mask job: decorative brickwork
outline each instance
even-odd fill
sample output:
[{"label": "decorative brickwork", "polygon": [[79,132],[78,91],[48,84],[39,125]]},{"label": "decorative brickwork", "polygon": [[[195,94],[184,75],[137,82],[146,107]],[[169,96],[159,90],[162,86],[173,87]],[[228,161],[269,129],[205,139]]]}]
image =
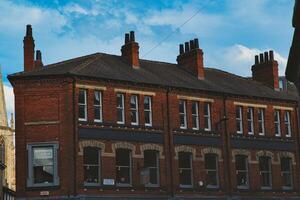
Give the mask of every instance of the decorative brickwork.
[{"label": "decorative brickwork", "polygon": [[159,145],[155,144],[144,144],[140,146],[140,150],[142,153],[142,155],[144,151],[147,150],[154,150],[159,152],[159,155],[160,159],[164,159],[165,158],[163,154],[163,147]]}]

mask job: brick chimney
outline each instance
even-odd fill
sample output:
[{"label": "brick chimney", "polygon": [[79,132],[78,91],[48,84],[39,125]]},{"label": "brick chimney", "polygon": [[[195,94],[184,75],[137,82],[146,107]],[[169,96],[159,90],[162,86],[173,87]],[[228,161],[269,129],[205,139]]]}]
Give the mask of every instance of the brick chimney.
[{"label": "brick chimney", "polygon": [[130,31],[130,33],[126,33],[125,36],[125,44],[121,47],[122,56],[126,61],[128,64],[134,68],[139,68],[139,46],[137,42],[135,42],[135,38],[134,31]]},{"label": "brick chimney", "polygon": [[203,60],[203,53],[202,49],[199,48],[199,43],[197,38],[184,43],[186,44],[181,44],[179,46],[179,54],[177,57],[177,62],[179,66],[192,73],[198,77],[198,79],[202,80],[205,78],[205,74]]},{"label": "brick chimney", "polygon": [[35,46],[33,37],[32,36],[32,29],[31,25],[27,25],[26,28],[26,34],[23,41],[24,47],[24,70],[25,72],[30,71],[34,69],[34,50]]},{"label": "brick chimney", "polygon": [[36,59],[34,63],[34,67],[36,68],[40,68],[43,67],[42,56],[42,54],[40,50],[37,50],[36,53]]},{"label": "brick chimney", "polygon": [[252,76],[253,80],[260,82],[269,87],[275,90],[279,90],[279,84],[278,67],[278,63],[274,58],[274,52],[272,51],[268,51],[270,52],[265,52],[255,56],[255,63],[252,67]]}]

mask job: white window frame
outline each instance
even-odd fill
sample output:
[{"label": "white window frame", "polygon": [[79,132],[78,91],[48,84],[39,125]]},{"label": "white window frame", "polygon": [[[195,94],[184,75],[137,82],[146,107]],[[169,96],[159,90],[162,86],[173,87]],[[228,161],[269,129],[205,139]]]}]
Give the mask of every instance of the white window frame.
[{"label": "white window frame", "polygon": [[273,117],[275,117],[274,122],[274,127],[276,131],[276,126],[277,128],[277,134],[275,131],[275,136],[278,137],[282,136],[281,135],[281,130],[280,115],[280,110],[275,110],[274,113],[275,116]]},{"label": "white window frame", "polygon": [[[136,122],[132,122],[132,119],[131,121],[131,125],[139,125],[139,111],[138,107],[139,109],[138,103],[139,105],[138,99],[138,95],[133,94],[132,96],[131,94],[130,101],[130,112],[135,112],[136,116]],[[131,102],[132,98],[134,99],[135,103],[135,108],[132,108],[131,106]]]},{"label": "white window frame", "polygon": [[82,91],[84,92],[84,100],[85,102],[83,103],[79,103],[79,97],[78,100],[78,108],[79,110],[79,106],[84,106],[85,110],[84,108],[85,116],[84,118],[79,118],[78,116],[78,120],[81,121],[87,121],[87,90],[83,89],[80,89],[79,92],[79,94],[81,90]]},{"label": "white window frame", "polygon": [[122,113],[122,121],[118,121],[118,118],[117,120],[117,124],[125,124],[125,111],[124,98],[124,94],[122,93],[117,93],[117,100],[119,96],[120,97],[122,98],[122,106],[119,107],[118,104],[118,99],[117,102],[117,108],[116,106],[117,110],[117,119],[118,117],[118,112],[121,111]]},{"label": "white window frame", "polygon": [[290,137],[292,136],[291,121],[291,112],[289,111],[285,111],[284,120],[285,125],[286,137]]},{"label": "white window frame", "polygon": [[[179,116],[180,128],[183,129],[187,129],[187,116],[186,105],[186,101],[184,100],[179,100],[179,105],[180,107],[180,102],[184,103],[183,104],[183,109],[184,107],[183,113],[180,112],[180,108],[179,111]],[[181,126],[181,121],[180,123],[181,116],[183,116],[184,122],[184,126]]]},{"label": "white window frame", "polygon": [[[193,101],[192,104],[192,127],[193,125],[192,129],[195,130],[199,130],[199,102]],[[194,114],[193,111],[193,103],[195,106],[196,111]],[[194,120],[194,117],[196,120],[196,125],[195,128],[193,124]]]},{"label": "white window frame", "polygon": [[[28,161],[27,159],[28,165],[27,183],[27,187],[42,187],[57,186],[60,184],[60,180],[58,174],[58,160],[59,146],[58,142],[51,142],[47,143],[28,143],[27,145]],[[34,178],[33,165],[34,167],[33,161],[34,157],[33,153],[34,153],[33,149],[36,148],[44,148],[47,147],[52,148],[53,152],[53,183],[34,183]]]},{"label": "white window frame", "polygon": [[149,109],[145,109],[145,106],[144,109],[144,113],[145,117],[147,112],[149,115],[149,117],[150,123],[146,123],[145,121],[145,126],[152,126],[152,97],[150,96],[144,96],[144,100],[147,99],[149,99]]},{"label": "white window frame", "polygon": [[[239,134],[243,134],[243,107],[241,106],[237,106],[239,117],[236,117],[236,122],[239,126],[240,128],[240,132],[238,129],[237,132]],[[236,111],[237,113],[237,110]]]},{"label": "white window frame", "polygon": [[[101,163],[101,149],[94,147],[90,147],[93,148],[97,149],[98,157],[99,160],[97,161],[99,161],[97,165],[93,164],[85,164],[83,161],[83,165],[84,167],[87,166],[97,166],[98,168],[98,183],[94,183],[84,182],[84,185],[87,186],[96,186],[101,185],[101,166],[102,168]],[[89,147],[87,146],[88,147],[83,147],[85,148]],[[84,170],[83,173],[85,173]],[[84,154],[83,157],[85,156]],[[85,171],[85,168],[84,169]]]},{"label": "white window frame", "polygon": [[[259,129],[259,134],[260,136],[264,136],[265,134],[265,110],[263,108],[259,108],[258,111],[258,120],[259,126],[261,123],[262,128],[262,132],[261,133]],[[262,119],[259,119],[260,118]]]},{"label": "white window frame", "polygon": [[[99,108],[99,110],[100,114],[99,112],[100,119],[95,119],[95,113],[94,112],[94,117],[94,122],[103,122],[103,118],[102,103],[102,92],[98,90],[96,90],[94,91],[94,95],[97,93],[99,93],[99,102],[98,106],[97,103],[96,105],[94,100],[94,107],[95,108],[97,108],[95,107]],[[94,108],[94,111],[95,112],[95,110]]]},{"label": "white window frame", "polygon": [[[205,107],[204,110],[204,120],[207,120],[207,123],[208,127],[205,127],[204,128],[205,131],[211,131],[211,104],[206,102],[205,101],[204,106],[207,106],[207,110],[208,112],[206,115],[205,111]],[[205,126],[205,122],[204,125]]]},{"label": "white window frame", "polygon": [[191,176],[190,178],[191,184],[189,185],[180,184],[180,186],[179,184],[180,188],[193,188],[193,157],[192,153],[186,152],[178,152],[178,165],[179,167],[179,153],[184,153],[189,154],[190,168],[182,168],[178,167],[179,172],[179,177],[180,175],[182,170],[190,170]]},{"label": "white window frame", "polygon": [[[248,134],[250,135],[254,135],[254,118],[253,114],[254,112],[254,108],[250,107],[248,107],[247,110],[247,124]],[[249,129],[249,122],[251,126],[250,126],[251,128],[251,132]],[[249,117],[249,110],[250,112],[250,120]]]}]

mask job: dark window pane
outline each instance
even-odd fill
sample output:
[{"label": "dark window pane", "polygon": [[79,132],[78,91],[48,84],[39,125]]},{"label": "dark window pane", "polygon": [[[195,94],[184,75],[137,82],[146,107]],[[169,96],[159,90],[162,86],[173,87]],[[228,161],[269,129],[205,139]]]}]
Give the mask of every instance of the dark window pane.
[{"label": "dark window pane", "polygon": [[291,163],[290,158],[283,157],[282,159],[281,157],[281,170],[284,171],[290,171],[291,167]]},{"label": "dark window pane", "polygon": [[198,113],[197,109],[198,107],[198,103],[196,102],[192,102],[192,114],[196,115]]},{"label": "dark window pane", "polygon": [[34,179],[34,183],[53,183],[54,167],[53,147],[39,147],[37,148],[33,148],[33,169]]},{"label": "dark window pane", "polygon": [[100,115],[101,117],[100,112],[100,107],[94,107],[94,118],[96,119],[100,119],[101,118]]},{"label": "dark window pane", "polygon": [[208,169],[216,170],[217,168],[217,156],[213,154],[206,154],[205,157],[205,168]]},{"label": "dark window pane", "polygon": [[181,169],[180,172],[180,184],[183,185],[192,185],[191,179],[192,175],[191,173],[191,169]]},{"label": "dark window pane", "polygon": [[145,97],[144,100],[144,109],[149,110],[150,110],[150,103],[151,97]]},{"label": "dark window pane", "polygon": [[270,158],[268,157],[260,157],[259,159],[260,167],[260,171],[270,171],[270,166],[269,161],[270,163]]},{"label": "dark window pane", "polygon": [[79,105],[79,114],[78,112],[79,118],[83,119],[86,118],[86,112],[85,114],[86,109],[85,111],[85,106],[83,105]]},{"label": "dark window pane", "polygon": [[150,184],[158,184],[158,169],[156,168],[150,168],[150,172],[149,170],[150,174]]},{"label": "dark window pane", "polygon": [[99,177],[99,166],[84,166],[84,181],[87,183],[98,183],[100,182]]},{"label": "dark window pane", "polygon": [[238,106],[237,108],[236,106],[236,118],[241,118],[240,113],[240,109],[242,108]]},{"label": "dark window pane", "polygon": [[117,121],[122,122],[123,120],[123,110],[119,109],[117,111]]},{"label": "dark window pane", "polygon": [[117,107],[123,107],[123,94],[117,94]]},{"label": "dark window pane", "polygon": [[53,175],[54,173],[53,166],[35,166],[33,167],[34,179],[34,183],[53,183]]},{"label": "dark window pane", "polygon": [[197,127],[197,123],[198,119],[197,117],[193,116],[192,120],[192,124],[193,128],[196,128]]},{"label": "dark window pane", "polygon": [[85,101],[85,97],[86,91],[84,90],[79,90],[78,103],[83,104],[87,103]]},{"label": "dark window pane", "polygon": [[131,121],[132,123],[136,123],[137,121],[137,112],[135,111],[131,111],[130,115],[131,113]]},{"label": "dark window pane", "polygon": [[130,100],[130,104],[132,109],[136,109],[137,107],[137,96],[136,95],[132,95]]},{"label": "dark window pane", "polygon": [[85,148],[84,149],[84,164],[94,165],[98,165],[99,163],[99,149],[97,148],[91,147],[87,147]]},{"label": "dark window pane", "polygon": [[144,163],[145,167],[157,167],[157,154],[159,154],[155,151],[147,150],[149,151],[144,151]]},{"label": "dark window pane", "polygon": [[237,175],[237,185],[240,186],[248,186],[248,180],[247,175],[248,177],[247,172],[238,172]]},{"label": "dark window pane", "polygon": [[145,118],[145,122],[146,124],[150,124],[151,120],[150,122],[150,112],[149,111],[145,111],[144,114]]},{"label": "dark window pane", "polygon": [[117,183],[125,184],[129,184],[131,183],[130,178],[130,168],[128,167],[118,167],[117,165],[116,169],[117,167],[116,171],[117,171],[116,175],[116,179]]},{"label": "dark window pane", "polygon": [[130,150],[124,149],[117,149],[116,152],[116,165],[121,166],[130,166]]},{"label": "dark window pane", "polygon": [[95,91],[94,94],[94,105],[100,105],[100,92],[99,91]]},{"label": "dark window pane", "polygon": [[181,152],[179,152],[178,155],[179,168],[191,168],[191,153]]},{"label": "dark window pane", "polygon": [[180,115],[180,125],[181,127],[185,127],[186,126],[185,123],[185,116],[184,115]]},{"label": "dark window pane", "polygon": [[247,163],[246,161],[247,157],[245,156],[238,156],[240,155],[236,156],[236,169],[239,170],[246,170],[247,168]]},{"label": "dark window pane", "polygon": [[208,171],[207,174],[207,185],[213,186],[217,186],[218,185],[217,178],[218,180],[217,173],[216,171],[215,171]]},{"label": "dark window pane", "polygon": [[179,102],[179,112],[181,113],[185,113],[185,101],[181,100]]}]

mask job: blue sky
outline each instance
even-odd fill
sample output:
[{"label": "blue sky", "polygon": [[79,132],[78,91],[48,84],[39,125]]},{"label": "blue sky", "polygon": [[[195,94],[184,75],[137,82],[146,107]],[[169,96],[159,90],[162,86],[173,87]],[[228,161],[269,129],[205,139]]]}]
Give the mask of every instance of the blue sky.
[{"label": "blue sky", "polygon": [[[120,48],[124,40],[124,33],[134,29],[136,33],[136,39],[140,45],[140,58],[171,62],[175,63],[179,44],[190,39],[197,37],[204,52],[205,66],[217,68],[244,76],[250,76],[255,53],[271,49],[275,50],[275,57],[280,63],[280,74],[283,76],[293,31],[291,24],[292,12],[295,0],[164,0],[74,0],[0,0],[0,63],[2,67],[2,72],[5,77],[9,74],[23,70],[23,40],[26,24],[32,24],[36,47],[42,51],[44,64],[48,64],[75,57],[98,52],[103,52],[115,54],[120,54]],[[4,78],[9,112],[13,112],[13,97],[12,90],[6,78]],[[149,55],[144,55],[171,32],[174,33]],[[182,28],[177,28],[198,11],[200,12]]]}]

